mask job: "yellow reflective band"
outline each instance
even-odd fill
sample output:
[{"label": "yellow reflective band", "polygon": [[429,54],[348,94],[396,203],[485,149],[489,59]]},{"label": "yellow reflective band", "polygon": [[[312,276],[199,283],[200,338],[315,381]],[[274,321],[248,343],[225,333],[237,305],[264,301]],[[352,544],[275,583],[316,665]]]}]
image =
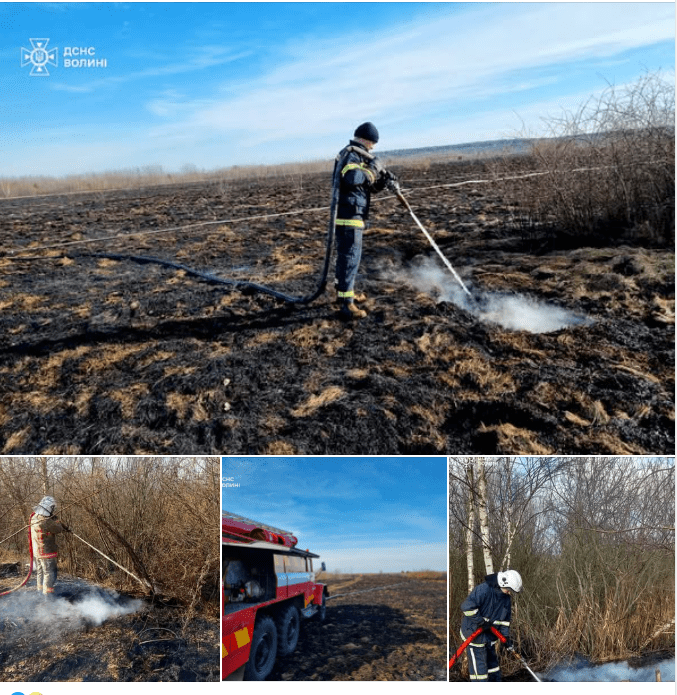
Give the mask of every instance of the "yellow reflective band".
[{"label": "yellow reflective band", "polygon": [[336,219],[336,225],[339,225],[353,227],[364,228],[365,224],[363,220],[355,219],[346,220],[342,219]]},{"label": "yellow reflective band", "polygon": [[478,648],[482,648],[486,646],[484,643],[474,643],[472,642],[468,645],[470,646]]},{"label": "yellow reflective band", "polygon": [[475,615],[478,611],[479,610],[477,607],[476,609],[469,611],[464,611],[464,615],[469,617]]},{"label": "yellow reflective band", "polygon": [[339,291],[338,293],[338,297],[341,298],[354,298],[355,294],[356,293],[352,290],[350,291],[343,292]]},{"label": "yellow reflective band", "polygon": [[249,633],[246,627],[234,633],[235,638],[239,649],[240,648],[250,643]]},{"label": "yellow reflective band", "polygon": [[355,169],[359,169],[363,171],[369,178],[371,183],[373,183],[375,179],[374,173],[363,163],[352,163],[345,166],[341,172],[341,176],[345,175],[349,170]]},{"label": "yellow reflective band", "polygon": [[473,680],[483,680],[488,679],[488,675],[484,674],[486,675],[470,675],[470,679]]},{"label": "yellow reflective band", "polygon": [[492,624],[497,625],[506,626],[510,627],[510,623],[505,621],[499,621],[497,620]]},{"label": "yellow reflective band", "polygon": [[488,673],[492,673],[496,672],[500,670],[500,666],[488,670]]}]

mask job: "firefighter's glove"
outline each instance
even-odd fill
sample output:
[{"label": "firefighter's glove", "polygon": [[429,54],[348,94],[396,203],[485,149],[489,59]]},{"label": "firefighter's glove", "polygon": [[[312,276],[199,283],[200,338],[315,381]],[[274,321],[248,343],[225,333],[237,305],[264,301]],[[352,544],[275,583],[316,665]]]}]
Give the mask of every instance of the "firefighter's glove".
[{"label": "firefighter's glove", "polygon": [[389,171],[386,171],[384,177],[385,175],[385,187],[394,192],[396,192],[399,188],[399,183],[396,175]]},{"label": "firefighter's glove", "polygon": [[62,527],[65,532],[72,533],[71,529],[63,522],[60,522]]},{"label": "firefighter's glove", "polygon": [[493,624],[492,620],[489,618],[484,617],[480,626],[483,630],[490,630]]},{"label": "firefighter's glove", "polygon": [[512,639],[508,637],[504,646],[510,652],[514,653],[514,647]]}]

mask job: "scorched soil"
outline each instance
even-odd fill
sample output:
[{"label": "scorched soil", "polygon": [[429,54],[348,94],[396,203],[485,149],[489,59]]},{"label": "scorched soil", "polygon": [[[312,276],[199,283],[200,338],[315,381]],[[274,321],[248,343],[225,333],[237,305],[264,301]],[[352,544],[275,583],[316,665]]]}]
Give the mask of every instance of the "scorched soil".
[{"label": "scorched soil", "polygon": [[[148,255],[175,261],[225,277],[264,283],[290,294],[305,295],[315,287],[324,256],[330,175],[290,176],[0,201],[0,454],[670,454],[674,452],[674,251],[619,237],[612,246],[554,248],[513,230],[514,207],[489,185],[432,188],[479,174],[453,163],[422,170],[393,166],[415,211],[464,280],[477,290],[517,294],[585,315],[588,323],[550,333],[513,332],[478,319],[460,308],[393,276],[436,255],[405,209],[390,193],[374,198],[371,228],[366,233],[358,289],[366,293],[368,318],[351,324],[339,320],[331,273],[327,293],[309,306],[288,306],[264,294],[248,294],[159,266],[103,258],[61,255],[104,252]],[[219,220],[240,220],[205,226],[186,225]]]}]

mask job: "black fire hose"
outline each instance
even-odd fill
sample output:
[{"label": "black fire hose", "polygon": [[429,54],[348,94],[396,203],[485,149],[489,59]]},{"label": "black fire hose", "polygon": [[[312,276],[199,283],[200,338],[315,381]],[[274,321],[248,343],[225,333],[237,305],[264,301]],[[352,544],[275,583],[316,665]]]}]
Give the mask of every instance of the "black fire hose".
[{"label": "black fire hose", "polygon": [[[340,172],[342,168],[343,160],[336,157],[332,181],[332,196],[329,222],[327,232],[325,254],[322,271],[315,289],[309,294],[299,297],[286,294],[270,287],[248,281],[237,280],[219,277],[211,273],[194,269],[183,264],[154,257],[111,253],[66,253],[59,256],[39,257],[18,257],[14,260],[44,260],[48,258],[103,258],[115,260],[126,260],[144,264],[155,264],[185,272],[189,275],[202,279],[212,284],[231,286],[244,292],[264,293],[282,301],[293,304],[309,304],[322,295],[326,288],[335,232],[335,224],[338,204]],[[367,152],[352,146],[346,151],[357,150],[373,159]]]}]

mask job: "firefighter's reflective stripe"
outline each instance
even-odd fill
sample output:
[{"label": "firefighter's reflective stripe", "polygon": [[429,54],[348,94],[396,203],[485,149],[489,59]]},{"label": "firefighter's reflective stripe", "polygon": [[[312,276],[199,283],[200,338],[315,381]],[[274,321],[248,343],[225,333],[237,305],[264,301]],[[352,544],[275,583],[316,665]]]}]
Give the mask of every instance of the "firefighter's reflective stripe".
[{"label": "firefighter's reflective stripe", "polygon": [[251,640],[251,636],[248,627],[244,627],[228,635],[224,635],[222,643],[222,658],[249,644]]},{"label": "firefighter's reflective stripe", "polygon": [[336,219],[336,225],[339,225],[360,228],[364,228],[365,224],[363,220],[357,219]]},{"label": "firefighter's reflective stripe", "polygon": [[494,673],[500,671],[500,666],[497,666],[497,667],[489,669],[488,668],[488,673]]},{"label": "firefighter's reflective stripe", "polygon": [[341,298],[354,298],[355,294],[354,290],[350,290],[344,292],[338,291],[338,297]]},{"label": "firefighter's reflective stripe", "polygon": [[470,680],[488,680],[488,674],[477,674],[478,668],[474,652],[471,648],[469,651],[472,662],[472,673],[470,673]]},{"label": "firefighter's reflective stripe", "polygon": [[496,625],[500,626],[504,626],[508,627],[510,626],[510,622],[506,621],[503,621],[495,620],[493,624]]},{"label": "firefighter's reflective stripe", "polygon": [[[481,648],[487,646],[483,643],[478,643],[470,642],[468,646],[472,647]],[[467,636],[464,636],[462,631],[458,631],[463,641],[465,641],[466,637]]]},{"label": "firefighter's reflective stripe", "polygon": [[480,608],[476,608],[476,609],[468,611],[464,611],[464,615],[470,617],[478,613],[479,609]]},{"label": "firefighter's reflective stripe", "polygon": [[370,182],[373,184],[375,180],[375,176],[373,172],[363,163],[350,163],[343,168],[341,172],[341,176],[343,176],[350,170],[355,169],[359,169],[363,171],[365,175],[369,178]]}]

